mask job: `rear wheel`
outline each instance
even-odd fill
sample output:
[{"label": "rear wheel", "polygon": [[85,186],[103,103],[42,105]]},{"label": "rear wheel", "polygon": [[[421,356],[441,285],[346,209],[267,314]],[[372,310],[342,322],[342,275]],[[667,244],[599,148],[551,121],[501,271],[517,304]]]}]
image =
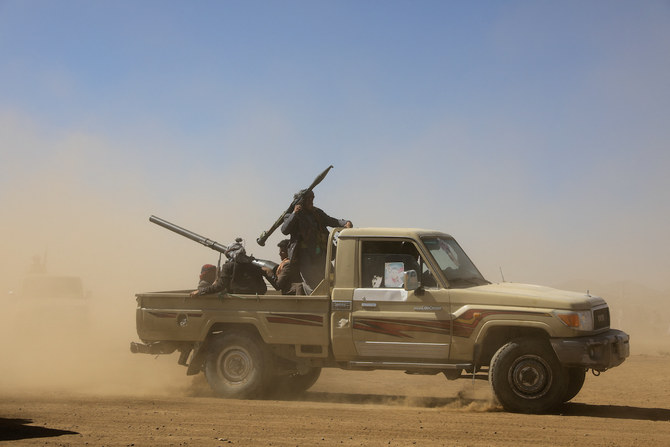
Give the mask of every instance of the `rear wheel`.
[{"label": "rear wheel", "polygon": [[254,398],[260,396],[269,380],[269,374],[272,370],[271,359],[262,341],[255,334],[245,333],[224,333],[216,336],[210,346],[209,353],[205,362],[205,375],[210,386],[219,396],[230,398]]},{"label": "rear wheel", "polygon": [[563,402],[567,402],[574,398],[580,391],[583,386],[587,369],[579,367],[572,367],[567,369],[568,373],[568,384],[565,397],[564,395]]},{"label": "rear wheel", "polygon": [[517,339],[510,342],[501,347],[492,358],[489,373],[489,379],[493,393],[505,410],[514,412],[531,413],[541,413],[554,409],[564,402],[567,390],[568,380],[567,371],[560,364],[549,344],[540,340]]}]

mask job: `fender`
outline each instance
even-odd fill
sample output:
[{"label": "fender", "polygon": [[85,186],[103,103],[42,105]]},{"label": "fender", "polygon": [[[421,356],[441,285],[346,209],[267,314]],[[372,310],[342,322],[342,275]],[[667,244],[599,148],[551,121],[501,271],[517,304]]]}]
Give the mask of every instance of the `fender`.
[{"label": "fender", "polygon": [[512,339],[525,335],[536,337],[543,336],[548,339],[551,338],[553,332],[551,326],[543,322],[537,321],[509,320],[491,320],[483,323],[474,340],[473,359],[474,364],[480,366],[487,364],[493,354],[500,347]]}]

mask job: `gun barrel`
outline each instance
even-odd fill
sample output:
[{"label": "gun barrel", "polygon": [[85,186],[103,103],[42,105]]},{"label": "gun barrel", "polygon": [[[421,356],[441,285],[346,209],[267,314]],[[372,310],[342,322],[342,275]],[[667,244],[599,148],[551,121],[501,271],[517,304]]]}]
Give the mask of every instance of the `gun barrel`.
[{"label": "gun barrel", "polygon": [[228,247],[210,239],[204,237],[186,229],[160,218],[156,216],[152,215],[149,220],[154,223],[189,239],[224,254]]}]

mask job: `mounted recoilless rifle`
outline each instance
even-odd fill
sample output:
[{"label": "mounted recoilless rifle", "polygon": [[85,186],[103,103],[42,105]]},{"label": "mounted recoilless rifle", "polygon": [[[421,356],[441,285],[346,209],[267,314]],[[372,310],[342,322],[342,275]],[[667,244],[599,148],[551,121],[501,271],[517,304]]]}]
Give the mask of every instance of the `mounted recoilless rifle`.
[{"label": "mounted recoilless rifle", "polygon": [[[213,240],[207,238],[153,215],[151,215],[149,221],[176,233],[225,255],[230,259],[230,249],[231,247],[223,245]],[[272,261],[260,259],[258,259],[252,256],[250,256],[252,264],[262,268],[264,267],[273,270],[278,264]]]},{"label": "mounted recoilless rifle", "polygon": [[307,189],[302,190],[294,196],[294,199],[288,207],[271,227],[268,231],[263,231],[257,240],[257,242],[260,246],[264,246],[266,241],[272,234],[283,222],[286,215],[292,213],[296,204],[298,204],[308,192],[310,192],[325,178],[329,171],[333,166],[331,165],[318,176],[315,179]]}]

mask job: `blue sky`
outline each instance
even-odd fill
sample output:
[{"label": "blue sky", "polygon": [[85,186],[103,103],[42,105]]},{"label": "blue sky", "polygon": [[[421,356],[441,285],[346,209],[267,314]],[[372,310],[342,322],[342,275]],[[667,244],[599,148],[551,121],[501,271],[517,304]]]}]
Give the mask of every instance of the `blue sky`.
[{"label": "blue sky", "polygon": [[[242,235],[258,256],[273,257],[279,233],[269,240],[270,249],[261,249],[252,241],[278,217],[295,193],[331,163],[335,168],[317,190],[317,204],[336,217],[350,218],[355,225],[428,227],[453,233],[488,278],[498,280],[501,267],[507,280],[548,283],[583,278],[598,281],[632,280],[667,289],[664,277],[670,269],[670,175],[670,125],[670,4],[666,1],[479,1],[226,1],[0,1],[0,200],[5,222],[2,267],[9,273],[48,247],[50,260],[61,259],[65,269],[85,271],[100,254],[137,275],[157,258],[176,257],[160,269],[178,283],[190,282],[199,263],[211,261],[212,254],[146,222],[152,213],[224,242]],[[161,273],[155,272],[146,281],[161,289]]]}]

